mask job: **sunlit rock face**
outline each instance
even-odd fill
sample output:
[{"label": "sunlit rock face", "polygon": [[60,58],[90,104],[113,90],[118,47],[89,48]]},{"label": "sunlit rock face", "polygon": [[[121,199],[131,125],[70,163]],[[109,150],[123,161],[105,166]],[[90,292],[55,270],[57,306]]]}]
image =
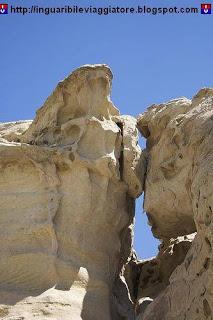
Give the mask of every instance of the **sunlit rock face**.
[{"label": "sunlit rock face", "polygon": [[0,124],[0,236],[2,244],[0,251],[0,317],[7,319],[70,319],[99,320],[134,319],[134,309],[123,274],[132,253],[132,229],[134,214],[134,199],[141,194],[142,188],[145,162],[137,143],[138,135],[135,119],[129,116],[120,116],[118,111],[110,100],[112,73],[106,65],[88,65],[78,69],[58,85],[43,107],[38,110],[34,121],[23,121]]},{"label": "sunlit rock face", "polygon": [[[147,281],[144,285],[144,266],[141,270],[141,282],[144,286],[139,293],[138,299],[148,297],[152,298],[140,311],[137,319],[144,320],[199,320],[212,319],[213,311],[213,285],[212,280],[213,268],[212,264],[213,260],[212,249],[213,242],[212,233],[213,180],[213,89],[203,89],[191,100],[183,98],[174,100],[164,104],[151,106],[143,115],[139,116],[138,123],[141,132],[147,139],[147,171],[146,175],[144,208],[148,215],[154,235],[162,240],[167,248],[170,239],[197,232],[195,237],[190,246],[185,247],[185,251],[181,250],[179,258],[183,259],[172,267],[172,272],[165,289],[162,280],[162,272],[157,280],[148,273]],[[160,267],[168,263],[168,249],[165,258],[161,248],[158,259]],[[155,293],[149,281],[150,277],[154,279]],[[174,259],[169,259],[174,262],[178,255],[173,252]],[[144,301],[138,301],[139,306]],[[159,272],[159,268],[155,269]]]},{"label": "sunlit rock face", "polygon": [[[112,73],[107,65],[86,65],[76,70],[58,84],[55,90],[37,112],[34,120],[0,123],[0,238],[2,244],[0,248],[0,317],[9,320],[47,319],[58,320],[212,320],[213,300],[212,266],[213,150],[213,89],[203,89],[191,100],[184,98],[176,99],[164,104],[152,106],[136,119],[130,116],[122,116],[110,100]],[[157,256],[145,261],[138,260],[132,248],[135,200],[144,190],[144,208],[148,215],[154,236],[161,240]],[[147,141],[147,148],[143,152],[138,145],[138,128]]]}]

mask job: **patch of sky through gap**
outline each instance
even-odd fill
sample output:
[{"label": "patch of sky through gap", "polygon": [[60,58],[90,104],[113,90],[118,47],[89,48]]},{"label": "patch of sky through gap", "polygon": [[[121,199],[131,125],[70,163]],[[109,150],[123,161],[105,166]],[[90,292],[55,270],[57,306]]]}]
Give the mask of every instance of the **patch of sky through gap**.
[{"label": "patch of sky through gap", "polygon": [[[156,256],[158,252],[158,247],[160,243],[160,241],[154,237],[151,230],[151,226],[148,223],[148,219],[146,214],[143,210],[143,205],[144,195],[142,194],[137,200],[136,198],[135,216],[134,237],[134,248],[136,252],[139,259],[147,259]],[[142,149],[146,148],[145,147],[145,139],[141,137],[139,139],[139,144]]]}]

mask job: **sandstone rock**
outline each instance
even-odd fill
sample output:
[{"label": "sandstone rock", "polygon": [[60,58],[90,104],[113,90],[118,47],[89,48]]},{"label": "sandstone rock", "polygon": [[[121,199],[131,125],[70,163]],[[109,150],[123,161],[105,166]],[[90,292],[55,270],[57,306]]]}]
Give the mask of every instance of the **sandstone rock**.
[{"label": "sandstone rock", "polygon": [[[132,230],[134,214],[134,200],[142,192],[144,165],[143,155],[137,144],[136,120],[131,117],[121,117],[109,98],[112,76],[110,69],[106,65],[82,66],[59,84],[42,108],[38,110],[35,121],[4,124],[0,125],[0,164],[1,168],[0,185],[0,237],[3,244],[0,249],[0,313],[7,319],[68,319],[101,320],[131,319],[134,315],[134,305],[130,299],[127,285],[123,274],[129,262],[132,250]],[[117,294],[122,287],[122,295]]]},{"label": "sandstone rock", "polygon": [[147,145],[148,163],[145,186],[145,199],[144,208],[148,213],[153,232],[159,238],[165,240],[193,232],[198,232],[183,262],[172,273],[167,287],[153,301],[139,318],[145,320],[197,320],[212,319],[213,311],[213,289],[212,276],[213,272],[212,237],[212,215],[213,199],[212,195],[213,185],[213,121],[213,89],[202,89],[191,101],[184,98],[173,100],[165,104],[151,106],[137,121],[142,134],[147,138]]},{"label": "sandstone rock", "polygon": [[[184,98],[176,99],[164,104],[151,106],[138,120],[138,128],[147,140],[147,148],[142,152],[138,144],[137,120],[130,116],[122,116],[110,100],[112,73],[107,65],[86,65],[76,70],[58,85],[52,94],[38,111],[33,121],[20,121],[0,124],[0,237],[2,245],[0,249],[0,317],[9,320],[39,319],[44,320],[188,320],[212,320],[213,308],[212,218],[213,198],[213,89],[203,89],[191,100]],[[138,260],[132,246],[135,200],[145,189],[144,209],[147,213],[154,235],[161,240],[158,256],[145,261]]]},{"label": "sandstone rock", "polygon": [[191,102],[187,98],[173,100],[167,104],[151,106],[139,119],[138,123],[141,133],[147,137],[148,161],[146,184],[146,192],[145,196],[144,209],[147,213],[151,224],[154,235],[161,239],[168,239],[192,233],[196,231],[194,222],[190,196],[189,191],[190,186],[189,175],[192,164],[193,154],[192,148],[188,146],[186,139],[190,138],[188,133],[184,133],[181,125],[187,112],[191,107]]},{"label": "sandstone rock", "polygon": [[153,301],[169,284],[169,279],[173,271],[184,261],[185,257],[191,246],[192,241],[194,240],[195,234],[192,234],[174,239],[170,239],[169,243],[162,243],[159,247],[159,252],[157,256],[152,259],[143,261],[140,265],[140,277],[138,283],[136,313],[139,314],[144,312],[145,308],[148,304],[147,301]]}]

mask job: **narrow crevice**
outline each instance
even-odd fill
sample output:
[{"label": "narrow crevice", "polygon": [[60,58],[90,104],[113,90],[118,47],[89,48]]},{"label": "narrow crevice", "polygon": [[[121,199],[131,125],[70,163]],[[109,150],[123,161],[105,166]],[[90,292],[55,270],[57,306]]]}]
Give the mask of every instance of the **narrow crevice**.
[{"label": "narrow crevice", "polygon": [[[112,290],[112,306],[111,310],[112,314],[112,319],[117,320],[135,320],[134,307],[130,298],[128,284],[125,278],[125,269],[128,264],[128,260],[131,255],[132,245],[132,227],[134,218],[135,208],[135,200],[127,194],[126,195],[127,210],[129,214],[129,220],[126,225],[121,231],[119,236],[121,244],[120,253],[120,259],[117,271],[117,275],[114,282]],[[122,122],[116,122],[116,124],[120,130],[119,135],[119,144],[120,150],[118,159],[120,178],[122,182],[124,178],[124,144],[123,140],[124,130]]]},{"label": "narrow crevice", "polygon": [[124,163],[124,151],[123,136],[123,124],[122,122],[118,122],[116,123],[120,130],[121,138],[121,147],[119,159],[118,158],[119,163],[120,179],[123,180]]}]

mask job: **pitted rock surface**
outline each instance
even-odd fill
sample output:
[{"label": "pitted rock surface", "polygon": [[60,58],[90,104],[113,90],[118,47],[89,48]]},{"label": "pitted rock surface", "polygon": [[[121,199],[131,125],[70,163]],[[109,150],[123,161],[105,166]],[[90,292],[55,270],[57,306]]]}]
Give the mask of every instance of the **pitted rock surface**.
[{"label": "pitted rock surface", "polygon": [[147,139],[147,147],[148,161],[145,186],[145,196],[144,207],[148,214],[154,235],[167,242],[171,238],[185,235],[192,232],[197,233],[182,263],[175,268],[171,275],[167,286],[141,314],[137,319],[150,320],[198,320],[212,319],[213,313],[213,255],[212,251],[213,239],[212,209],[213,203],[213,89],[203,89],[191,100],[183,98],[174,100],[164,104],[151,106],[138,120],[139,129]]}]

